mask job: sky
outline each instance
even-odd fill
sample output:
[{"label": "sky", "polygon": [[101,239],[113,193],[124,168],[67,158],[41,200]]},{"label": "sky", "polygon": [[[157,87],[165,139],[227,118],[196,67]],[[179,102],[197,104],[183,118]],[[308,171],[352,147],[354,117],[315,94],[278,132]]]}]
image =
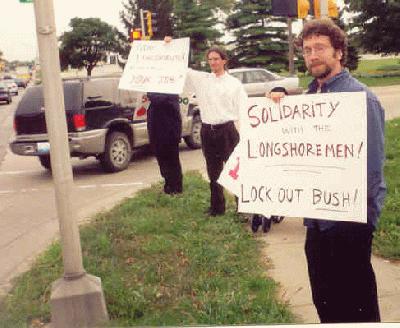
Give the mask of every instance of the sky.
[{"label": "sky", "polygon": [[[33,60],[37,53],[37,44],[34,8],[33,3],[20,3],[19,0],[1,0],[0,15],[0,49],[3,53],[3,58],[9,61],[16,60]],[[55,15],[57,37],[60,36],[64,31],[68,30],[68,26],[71,18],[78,17],[84,18],[93,17],[97,17],[111,25],[116,27],[121,31],[125,30],[119,18],[119,13],[123,8],[121,0],[53,0]]]},{"label": "sky", "polygon": [[[16,60],[22,61],[35,59],[37,55],[37,45],[35,21],[34,8],[33,3],[20,3],[19,0],[1,0],[0,15],[0,49],[3,53],[3,58],[9,61]],[[69,22],[72,18],[77,17],[85,18],[92,17],[97,17],[111,25],[117,27],[120,31],[124,32],[124,27],[120,21],[119,16],[119,12],[123,9],[122,0],[53,0],[55,15],[57,37],[68,29]],[[339,4],[344,0],[337,0]]]}]

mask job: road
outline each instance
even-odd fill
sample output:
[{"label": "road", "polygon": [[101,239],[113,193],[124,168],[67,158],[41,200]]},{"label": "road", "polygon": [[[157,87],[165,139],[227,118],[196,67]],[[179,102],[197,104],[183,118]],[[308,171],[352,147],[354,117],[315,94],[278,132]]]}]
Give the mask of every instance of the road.
[{"label": "road", "polygon": [[[41,167],[37,158],[17,156],[8,151],[8,142],[12,133],[12,115],[18,98],[14,98],[14,102],[10,105],[0,105],[0,279],[0,296],[8,291],[10,287],[10,279],[29,268],[34,258],[52,241],[57,237],[58,227],[51,174]],[[79,222],[84,222],[90,217],[97,212],[108,209],[123,199],[130,196],[138,190],[160,180],[157,163],[154,158],[148,155],[138,154],[127,170],[114,174],[104,174],[97,161],[93,159],[82,160],[72,159],[75,185],[74,200],[74,205],[77,209]],[[400,116],[400,109],[398,105],[400,101],[400,86],[395,87],[377,88],[376,91],[385,107],[391,108],[386,117]],[[192,151],[182,145],[181,154],[182,165],[184,170],[199,170],[204,172],[205,165],[201,150]]]},{"label": "road", "polygon": [[[8,291],[10,287],[10,279],[28,268],[36,256],[58,236],[58,223],[55,205],[53,184],[51,174],[40,166],[39,161],[33,157],[17,156],[8,151],[8,141],[12,133],[12,114],[16,104],[15,100],[11,106],[0,105],[1,138],[0,149],[0,244],[0,296]],[[127,170],[114,174],[107,174],[103,172],[98,162],[94,159],[81,160],[72,158],[75,188],[73,198],[77,209],[79,222],[85,222],[91,216],[100,211],[108,209],[125,198],[130,196],[140,189],[160,180],[158,168],[155,158],[147,154],[138,152]],[[191,150],[182,143],[181,150],[182,165],[184,170],[202,170],[205,164],[200,150]]]}]

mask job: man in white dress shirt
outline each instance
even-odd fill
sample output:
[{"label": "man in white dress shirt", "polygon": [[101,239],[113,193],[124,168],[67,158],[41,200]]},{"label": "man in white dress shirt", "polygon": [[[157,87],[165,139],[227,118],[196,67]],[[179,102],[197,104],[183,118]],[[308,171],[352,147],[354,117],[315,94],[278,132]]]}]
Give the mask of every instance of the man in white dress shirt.
[{"label": "man in white dress shirt", "polygon": [[[234,123],[239,120],[239,113],[246,110],[247,102],[247,95],[240,81],[229,74],[226,70],[228,58],[224,51],[214,46],[207,51],[206,57],[212,73],[197,71],[190,69],[188,71],[186,81],[188,88],[194,91],[200,108],[202,122],[201,136],[203,153],[205,157],[208,175],[210,182],[211,199],[208,214],[211,216],[223,215],[225,212],[225,200],[223,187],[217,183],[219,177],[225,163],[239,141],[239,134]],[[167,36],[164,40],[168,43],[173,39]]]}]

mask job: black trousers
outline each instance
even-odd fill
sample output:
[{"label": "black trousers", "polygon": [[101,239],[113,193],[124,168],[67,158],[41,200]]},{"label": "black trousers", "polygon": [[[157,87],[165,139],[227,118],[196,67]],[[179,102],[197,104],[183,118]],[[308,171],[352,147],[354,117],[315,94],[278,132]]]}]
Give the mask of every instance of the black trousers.
[{"label": "black trousers", "polygon": [[224,164],[228,159],[230,155],[239,141],[239,134],[233,122],[231,121],[226,123],[217,125],[203,124],[201,131],[202,149],[206,162],[207,171],[210,182],[211,199],[210,200],[210,211],[214,214],[225,214],[225,200],[223,187],[217,183],[217,181],[223,169]]},{"label": "black trousers", "polygon": [[150,143],[155,154],[159,167],[161,175],[165,179],[164,190],[167,194],[182,193],[182,170],[179,155],[179,145],[181,138],[182,125],[179,107],[178,96],[174,95],[157,94],[153,93],[147,93],[151,102],[147,115],[147,124]]},{"label": "black trousers", "polygon": [[371,263],[371,247],[373,235],[373,227],[366,224],[343,222],[338,222],[335,227],[324,231],[312,228],[307,228],[305,248],[313,300],[317,310],[321,323],[371,322],[380,322],[380,316],[377,295],[377,289],[375,275]]}]

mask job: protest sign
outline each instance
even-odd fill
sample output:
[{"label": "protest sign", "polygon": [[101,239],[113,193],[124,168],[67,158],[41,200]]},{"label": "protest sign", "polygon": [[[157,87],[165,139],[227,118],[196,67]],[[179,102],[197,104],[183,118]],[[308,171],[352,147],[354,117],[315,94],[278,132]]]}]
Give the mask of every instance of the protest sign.
[{"label": "protest sign", "polygon": [[227,186],[232,182],[227,172],[233,169],[234,161],[228,162],[220,178],[220,183],[239,196],[239,212],[352,221],[366,222],[367,206],[367,134],[366,93],[331,93],[285,97],[278,105],[265,98],[250,98],[247,112],[242,114],[240,121],[241,131],[241,141],[237,148],[240,160],[240,168],[237,172],[238,178],[234,181],[240,185],[233,188]]},{"label": "protest sign", "polygon": [[119,89],[131,90],[143,92],[156,92],[172,94],[178,94],[182,92],[186,73],[188,67],[189,45],[189,38],[171,40],[170,44],[163,41],[134,41],[122,76],[119,85]]}]

